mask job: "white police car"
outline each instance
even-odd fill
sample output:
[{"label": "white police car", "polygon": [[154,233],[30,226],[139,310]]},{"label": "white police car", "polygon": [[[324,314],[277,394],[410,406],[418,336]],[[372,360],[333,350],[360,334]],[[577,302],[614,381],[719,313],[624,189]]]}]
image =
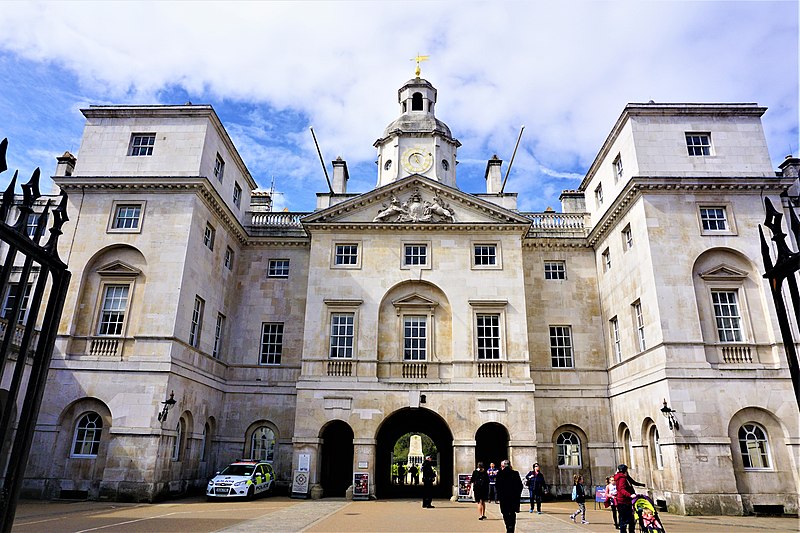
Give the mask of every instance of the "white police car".
[{"label": "white police car", "polygon": [[273,492],[274,488],[275,475],[272,465],[268,462],[243,460],[232,463],[210,480],[207,487],[206,495],[208,499],[219,498],[244,498],[251,499],[260,494],[269,494]]}]

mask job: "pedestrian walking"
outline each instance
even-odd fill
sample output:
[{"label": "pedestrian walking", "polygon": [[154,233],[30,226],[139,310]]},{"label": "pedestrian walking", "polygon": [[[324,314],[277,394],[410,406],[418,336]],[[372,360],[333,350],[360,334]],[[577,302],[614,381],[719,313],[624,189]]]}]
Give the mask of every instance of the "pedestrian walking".
[{"label": "pedestrian walking", "polygon": [[499,471],[496,467],[494,462],[490,462],[490,466],[487,470],[487,474],[489,478],[489,501],[494,501],[494,503],[498,503],[497,493],[496,488],[496,478]]},{"label": "pedestrian walking", "polygon": [[506,533],[514,533],[516,522],[516,514],[520,509],[520,498],[522,490],[522,482],[518,472],[514,471],[509,460],[506,459],[501,462],[501,469],[496,478],[496,489],[501,511],[506,529]]},{"label": "pedestrian walking", "polygon": [[635,493],[634,485],[641,486],[645,485],[637,482],[630,477],[628,473],[628,466],[621,463],[618,467],[618,471],[614,476],[614,481],[616,488],[616,500],[619,524],[620,532],[635,533],[635,526],[636,522],[633,515],[632,497]]},{"label": "pedestrian walking", "polygon": [[581,514],[581,523],[586,524],[590,523],[586,519],[585,493],[585,489],[583,485],[583,477],[579,474],[575,474],[573,478],[572,501],[576,502],[579,508],[569,516],[574,523],[578,514]]},{"label": "pedestrian walking", "polygon": [[536,505],[536,510],[538,514],[542,514],[541,507],[542,499],[546,490],[546,484],[545,479],[540,469],[540,465],[538,463],[534,463],[531,471],[528,472],[525,477],[525,483],[528,488],[530,496],[530,513],[534,513],[534,505]]},{"label": "pedestrian walking", "polygon": [[476,468],[473,472],[470,479],[475,503],[476,502],[479,515],[479,520],[486,520],[485,507],[489,492],[489,478],[484,466],[483,462],[478,462]]},{"label": "pedestrian walking", "polygon": [[606,478],[606,500],[604,505],[611,508],[612,516],[614,524],[615,529],[619,529],[618,517],[617,516],[616,496],[617,492],[615,483],[614,483],[612,475]]},{"label": "pedestrian walking", "polygon": [[422,508],[434,508],[432,502],[433,484],[435,480],[435,473],[432,464],[431,456],[426,456],[422,464],[423,497]]}]

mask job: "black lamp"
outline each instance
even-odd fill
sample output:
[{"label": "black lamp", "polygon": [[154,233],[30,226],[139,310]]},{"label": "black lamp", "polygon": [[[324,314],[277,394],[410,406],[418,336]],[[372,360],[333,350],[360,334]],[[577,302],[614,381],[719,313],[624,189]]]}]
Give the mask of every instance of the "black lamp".
[{"label": "black lamp", "polygon": [[171,407],[175,405],[177,402],[174,398],[174,391],[172,391],[169,398],[161,403],[163,404],[163,407],[158,415],[158,419],[161,423],[166,420],[168,413]]},{"label": "black lamp", "polygon": [[660,410],[661,412],[668,421],[669,426],[670,430],[679,430],[679,424],[674,414],[676,411],[668,406],[666,399],[663,400],[663,406]]}]

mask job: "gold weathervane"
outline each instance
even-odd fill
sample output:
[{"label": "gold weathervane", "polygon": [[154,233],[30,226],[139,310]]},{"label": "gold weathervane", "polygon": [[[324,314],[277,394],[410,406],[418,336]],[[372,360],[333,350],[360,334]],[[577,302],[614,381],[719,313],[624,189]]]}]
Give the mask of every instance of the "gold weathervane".
[{"label": "gold weathervane", "polygon": [[421,73],[420,64],[423,61],[425,61],[429,59],[429,55],[419,55],[419,52],[416,57],[409,60],[414,61],[416,61],[415,77],[419,78]]}]

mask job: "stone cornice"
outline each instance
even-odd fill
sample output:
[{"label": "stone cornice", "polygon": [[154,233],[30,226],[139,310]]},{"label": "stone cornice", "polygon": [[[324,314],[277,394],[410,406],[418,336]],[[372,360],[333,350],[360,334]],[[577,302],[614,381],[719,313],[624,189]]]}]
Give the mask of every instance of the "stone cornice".
[{"label": "stone cornice", "polygon": [[310,230],[320,232],[345,231],[399,231],[424,232],[429,233],[434,231],[453,232],[467,232],[482,231],[509,232],[523,234],[528,231],[529,225],[523,224],[505,224],[493,222],[447,223],[376,223],[369,223],[343,222],[341,223],[308,223],[303,225]]},{"label": "stone cornice", "polygon": [[522,246],[528,248],[581,248],[592,249],[586,238],[566,237],[526,237],[522,242]]},{"label": "stone cornice", "polygon": [[287,237],[284,239],[273,237],[250,237],[243,246],[250,248],[265,247],[310,247],[310,238],[300,239],[292,237]]},{"label": "stone cornice", "polygon": [[591,230],[587,239],[588,245],[593,246],[604,237],[608,229],[623,215],[627,212],[628,206],[644,194],[678,194],[684,192],[695,194],[717,194],[721,192],[728,194],[781,193],[790,187],[795,181],[791,178],[766,178],[762,177],[746,178],[649,177],[645,176],[636,176],[631,178],[623,190],[604,214],[600,220]]}]

